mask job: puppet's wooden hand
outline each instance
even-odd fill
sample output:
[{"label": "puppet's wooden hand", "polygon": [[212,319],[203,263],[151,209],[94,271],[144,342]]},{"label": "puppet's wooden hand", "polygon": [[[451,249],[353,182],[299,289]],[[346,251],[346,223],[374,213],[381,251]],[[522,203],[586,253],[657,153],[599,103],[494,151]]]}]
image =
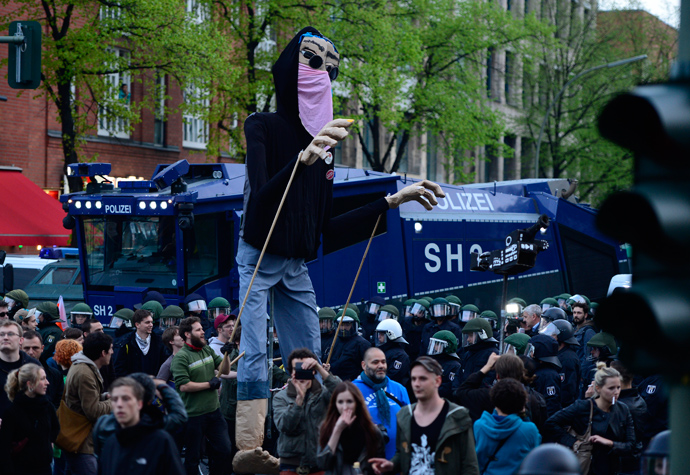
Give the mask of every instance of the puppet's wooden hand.
[{"label": "puppet's wooden hand", "polygon": [[386,197],[390,208],[394,209],[406,202],[414,200],[423,205],[427,210],[431,210],[434,206],[438,204],[436,197],[445,197],[445,194],[439,185],[428,180],[424,180],[414,183],[400,190],[393,195]]},{"label": "puppet's wooden hand", "polygon": [[316,135],[307,148],[302,151],[299,156],[299,160],[305,165],[309,166],[316,162],[318,158],[325,159],[331,153],[325,150],[326,145],[331,148],[335,147],[339,141],[343,140],[349,133],[347,129],[355,122],[350,119],[335,119],[324,126],[317,136]]}]

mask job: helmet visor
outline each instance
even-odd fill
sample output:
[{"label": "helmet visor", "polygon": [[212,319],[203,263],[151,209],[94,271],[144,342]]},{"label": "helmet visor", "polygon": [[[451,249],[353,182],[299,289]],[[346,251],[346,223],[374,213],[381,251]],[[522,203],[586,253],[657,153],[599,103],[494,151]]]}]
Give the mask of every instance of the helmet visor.
[{"label": "helmet visor", "polygon": [[461,321],[464,322],[468,322],[473,319],[476,318],[476,312],[469,310],[465,310],[463,311],[462,312]]},{"label": "helmet visor", "polygon": [[41,316],[43,312],[39,311],[36,309],[34,313],[34,317],[35,316],[37,321],[40,321],[39,317]]},{"label": "helmet visor", "polygon": [[189,311],[194,312],[207,310],[207,306],[205,301],[203,300],[196,300],[189,303],[188,306]]},{"label": "helmet visor", "polygon": [[229,315],[231,310],[230,308],[224,307],[217,307],[219,308],[215,308],[209,309],[209,314],[211,318],[215,320],[218,316],[222,314],[225,315]]},{"label": "helmet visor", "polygon": [[543,304],[542,305],[542,311],[546,311],[547,309],[552,308],[552,305],[547,303]]},{"label": "helmet visor", "polygon": [[430,338],[429,345],[427,351],[427,355],[433,355],[442,354],[445,350],[448,345],[447,341],[434,338]]},{"label": "helmet visor", "polygon": [[377,313],[381,306],[378,304],[373,302],[369,302],[365,307],[365,312],[373,315],[377,314]]},{"label": "helmet visor", "polygon": [[517,351],[516,352],[516,347],[511,344],[507,343],[505,343],[503,348],[501,352],[501,356],[506,354],[511,355],[516,355]]},{"label": "helmet visor", "polygon": [[423,305],[419,303],[416,303],[412,306],[411,313],[414,317],[415,316],[424,311],[425,309]]},{"label": "helmet visor", "polygon": [[430,307],[430,313],[433,318],[442,318],[447,316],[448,314],[448,310],[447,305],[443,304],[435,304]]},{"label": "helmet visor", "polygon": [[479,341],[479,337],[477,332],[472,332],[468,333],[463,333],[462,338],[462,343],[463,347],[467,347],[473,345]]},{"label": "helmet visor", "polygon": [[382,321],[388,319],[396,319],[395,315],[390,312],[386,311],[380,311],[378,317],[378,321]]},{"label": "helmet visor", "polygon": [[121,327],[125,320],[119,317],[113,316],[109,325],[110,328],[114,328],[116,329]]},{"label": "helmet visor", "polygon": [[16,301],[9,297],[5,296],[3,300],[8,304],[8,310],[12,310],[12,308],[16,305]]},{"label": "helmet visor", "polygon": [[385,345],[389,340],[388,336],[387,331],[382,331],[378,330],[374,332],[375,334],[375,345],[378,347]]},{"label": "helmet visor", "polygon": [[461,309],[460,305],[452,303],[449,303],[449,315],[452,316],[458,316],[460,313]]},{"label": "helmet visor", "polygon": [[560,333],[560,331],[557,326],[552,323],[547,323],[549,324],[545,326],[540,328],[539,333],[548,336],[556,338]]}]

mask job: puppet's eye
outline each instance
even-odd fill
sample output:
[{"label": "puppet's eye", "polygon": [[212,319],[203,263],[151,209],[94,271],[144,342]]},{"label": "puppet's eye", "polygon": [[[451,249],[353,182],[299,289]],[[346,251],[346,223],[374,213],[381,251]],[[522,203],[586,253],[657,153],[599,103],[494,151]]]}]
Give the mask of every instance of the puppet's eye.
[{"label": "puppet's eye", "polygon": [[308,60],[315,56],[316,55],[314,52],[307,50],[302,50],[301,53],[304,57]]}]

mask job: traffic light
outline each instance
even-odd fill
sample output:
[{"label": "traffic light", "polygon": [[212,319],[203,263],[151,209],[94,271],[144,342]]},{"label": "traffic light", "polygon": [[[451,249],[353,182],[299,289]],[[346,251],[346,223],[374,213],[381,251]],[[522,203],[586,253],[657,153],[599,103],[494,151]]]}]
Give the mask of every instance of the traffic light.
[{"label": "traffic light", "polygon": [[39,22],[35,21],[15,21],[10,23],[9,32],[11,40],[8,45],[8,82],[10,87],[14,89],[35,89],[39,87],[41,80],[41,27]]},{"label": "traffic light", "polygon": [[595,321],[604,330],[615,335],[621,346],[619,356],[623,363],[639,374],[670,373],[679,376],[690,372],[690,359],[687,355],[690,348],[690,85],[682,83],[669,83],[638,88],[611,101],[604,109],[599,119],[599,130],[604,137],[632,151],[635,156],[635,183],[631,190],[614,194],[603,203],[596,221],[601,230],[620,241],[630,243],[633,249],[633,279],[631,288],[614,292],[597,310]]}]

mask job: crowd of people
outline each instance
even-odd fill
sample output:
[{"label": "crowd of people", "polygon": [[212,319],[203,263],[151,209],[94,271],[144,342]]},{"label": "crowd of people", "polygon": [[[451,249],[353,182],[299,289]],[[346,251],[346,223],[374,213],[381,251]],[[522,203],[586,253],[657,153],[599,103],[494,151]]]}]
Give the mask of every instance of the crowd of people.
[{"label": "crowd of people", "polygon": [[[663,381],[657,376],[641,379],[617,360],[618,347],[613,336],[598,331],[592,317],[597,307],[584,296],[564,294],[532,304],[513,298],[517,311],[507,316],[502,329],[496,312],[462,304],[457,296],[422,298],[395,303],[376,298],[344,309],[320,308],[321,355],[307,348],[283,349],[269,322],[266,329],[273,358],[264,362],[271,381],[271,407],[262,433],[250,436],[264,441],[256,457],[278,456],[281,475],[336,474],[491,474],[532,473],[519,469],[527,456],[547,441],[563,445],[576,455],[584,474],[668,474],[667,454],[647,463],[642,454],[660,445],[653,437],[668,434],[668,403]],[[134,309],[119,309],[107,323],[96,320],[87,304],[78,304],[63,321],[55,303],[45,302],[29,310],[27,294],[17,288],[0,300],[0,459],[8,475],[154,473],[197,475],[206,463],[209,474],[262,473],[247,466],[233,468],[233,459],[245,436],[238,428],[256,415],[237,410],[237,381],[241,325],[227,300],[219,297],[207,302],[198,294],[190,294],[181,306],[168,305],[161,293],[149,292]],[[501,329],[505,337],[502,350],[497,338]]]}]

